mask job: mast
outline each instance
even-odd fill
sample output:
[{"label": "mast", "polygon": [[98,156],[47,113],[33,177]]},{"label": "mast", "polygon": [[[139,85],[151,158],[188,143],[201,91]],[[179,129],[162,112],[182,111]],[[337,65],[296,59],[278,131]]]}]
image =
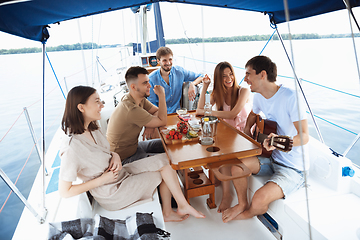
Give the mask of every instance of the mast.
[{"label": "mast", "polygon": [[[148,53],[152,53],[156,52],[159,47],[165,46],[165,42],[163,26],[160,7],[159,3],[150,4],[134,7],[130,9],[136,14],[139,14],[136,19],[138,19],[136,26],[140,34],[140,43],[133,43],[133,54],[141,52],[141,55],[145,55]],[[149,42],[148,40],[147,11],[150,11],[153,4],[154,8],[155,26],[156,36],[156,40]]]},{"label": "mast", "polygon": [[157,48],[165,46],[165,43],[163,25],[162,20],[160,7],[159,2],[157,2],[153,4],[154,8],[155,26],[156,30],[156,34]]},{"label": "mast", "polygon": [[141,47],[141,51],[144,56],[147,53],[146,46],[148,32],[147,25],[147,6],[145,5],[140,7],[140,19],[141,17],[140,24],[140,31]]}]

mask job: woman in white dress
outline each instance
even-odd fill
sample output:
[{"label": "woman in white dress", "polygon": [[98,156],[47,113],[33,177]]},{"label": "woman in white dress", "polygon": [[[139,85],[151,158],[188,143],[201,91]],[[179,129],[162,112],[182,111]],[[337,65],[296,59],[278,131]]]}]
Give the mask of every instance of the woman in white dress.
[{"label": "woman in white dress", "polygon": [[[154,161],[139,160],[122,166],[120,158],[118,154],[110,151],[110,146],[96,122],[101,119],[101,110],[104,106],[98,94],[94,88],[83,86],[78,86],[70,90],[67,98],[65,110],[62,122],[62,128],[66,135],[63,140],[62,146],[60,150],[60,155],[62,160],[61,164],[59,182],[59,192],[62,197],[71,197],[89,191],[100,205],[108,210],[117,210],[147,201],[151,201],[152,197],[157,186],[160,184],[160,193],[162,197],[162,204],[164,219],[166,221],[181,221],[186,219],[190,214],[198,218],[204,218],[205,216],[190,206],[184,197],[180,187],[176,173],[171,167],[167,159],[163,157],[160,157]],[[176,213],[171,207],[171,198],[172,194],[178,205]],[[73,184],[77,177],[84,182],[80,184]]]}]

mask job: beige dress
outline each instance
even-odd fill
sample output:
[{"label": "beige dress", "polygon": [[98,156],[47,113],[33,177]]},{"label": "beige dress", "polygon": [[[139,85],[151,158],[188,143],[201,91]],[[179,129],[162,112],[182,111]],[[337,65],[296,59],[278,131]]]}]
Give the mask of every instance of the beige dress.
[{"label": "beige dress", "polygon": [[[158,170],[169,164],[165,154],[159,154],[159,156],[152,161],[145,159],[139,160],[132,163],[126,164],[120,172],[118,178],[115,182],[104,185],[90,190],[90,192],[98,203],[104,208],[108,210],[118,210],[136,204],[152,200],[152,196],[156,188],[161,183],[162,178]],[[78,177],[85,182],[98,177],[108,168],[111,157],[109,144],[104,135],[100,130],[92,131],[96,144],[83,135],[77,134],[70,136],[64,136],[60,152],[61,160],[60,179],[65,181],[72,182]]]}]

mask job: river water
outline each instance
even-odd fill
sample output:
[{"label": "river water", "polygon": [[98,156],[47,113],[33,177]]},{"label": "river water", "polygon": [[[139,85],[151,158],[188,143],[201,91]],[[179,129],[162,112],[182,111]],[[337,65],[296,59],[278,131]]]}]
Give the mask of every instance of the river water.
[{"label": "river water", "polygon": [[[320,40],[299,40],[293,41],[294,62],[297,76],[303,79],[302,85],[311,108],[316,117],[316,121],[326,144],[338,153],[343,153],[360,131],[360,125],[356,122],[360,117],[360,86],[351,39],[322,39]],[[0,166],[14,183],[21,171],[17,186],[23,194],[27,197],[40,165],[23,111],[23,107],[27,107],[37,138],[41,137],[41,106],[42,78],[42,54],[0,55],[0,96],[2,101],[0,115]],[[100,80],[116,75],[115,70],[125,62],[124,58],[129,51],[118,48],[111,48],[92,51],[49,52],[48,54],[58,79],[66,94],[66,86],[69,90],[74,86],[81,84],[98,84]],[[215,43],[180,45],[168,45],[174,52],[174,65],[180,65],[190,70],[211,74],[216,64],[221,61],[228,61],[234,66],[236,75],[240,82],[244,75],[244,66],[248,59],[259,54],[266,42],[233,42],[231,43]],[[58,86],[50,65],[46,62],[46,97],[45,112],[46,146],[47,148],[55,132],[59,128],[65,102],[63,95]],[[1,239],[11,239],[19,218],[23,209],[23,205],[13,193],[0,213],[0,233]],[[271,41],[262,54],[270,57],[278,66],[278,82],[290,87],[294,88],[293,72],[279,41]],[[355,163],[360,166],[360,144],[359,141],[347,156]],[[0,210],[6,200],[10,191],[4,183],[0,180]],[[309,115],[309,126],[311,135],[317,139],[319,138]],[[96,61],[96,55],[103,67],[92,67],[91,63]],[[289,42],[285,43],[289,50]],[[241,84],[246,88],[246,82]],[[205,63],[201,61],[205,56]],[[326,88],[318,86],[323,84]]]}]

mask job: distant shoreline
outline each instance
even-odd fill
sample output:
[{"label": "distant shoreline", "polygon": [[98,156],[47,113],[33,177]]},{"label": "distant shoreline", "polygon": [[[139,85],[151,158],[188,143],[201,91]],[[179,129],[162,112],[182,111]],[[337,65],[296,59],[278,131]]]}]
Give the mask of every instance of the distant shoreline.
[{"label": "distant shoreline", "polygon": [[[171,39],[165,40],[166,44],[178,44],[210,42],[233,42],[256,41],[267,41],[271,35],[243,35],[245,36],[221,37],[214,37],[202,39],[203,38],[187,38]],[[61,45],[54,47],[46,47],[46,51],[48,52],[65,51],[94,49],[105,48],[111,48],[123,46],[121,44],[105,45],[99,45],[95,43],[85,43],[81,45],[80,43],[70,45]],[[326,35],[312,34],[291,34],[292,40],[315,39],[338,38],[350,38],[352,34],[330,34]],[[42,48],[31,47],[33,48],[7,49],[0,49],[0,55],[16,54],[33,53],[37,53],[42,51]],[[282,39],[286,40],[290,39],[288,34],[282,34]],[[272,40],[279,40],[278,36],[274,35]],[[353,37],[360,37],[360,33],[356,33]],[[130,43],[126,46],[132,46],[132,43]]]}]

